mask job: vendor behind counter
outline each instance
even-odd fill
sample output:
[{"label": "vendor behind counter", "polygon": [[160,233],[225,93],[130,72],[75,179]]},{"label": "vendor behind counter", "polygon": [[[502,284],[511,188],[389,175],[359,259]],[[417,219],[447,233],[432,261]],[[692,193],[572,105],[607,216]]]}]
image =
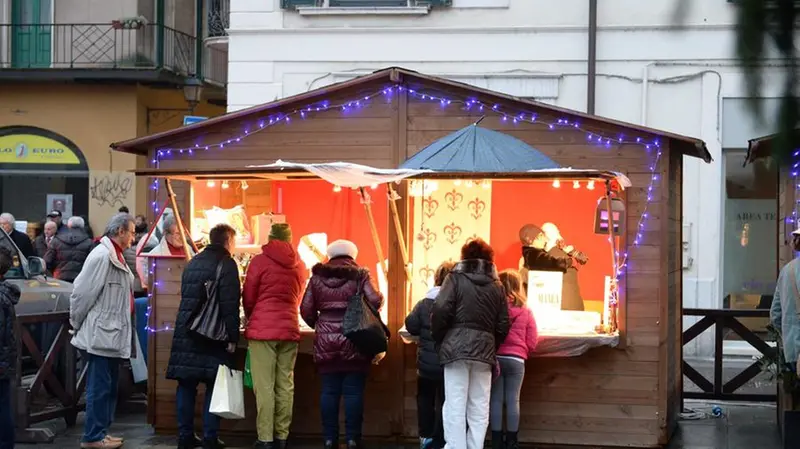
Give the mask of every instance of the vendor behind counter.
[{"label": "vendor behind counter", "polygon": [[570,247],[564,247],[563,240],[557,227],[551,223],[546,223],[541,227],[532,224],[528,224],[522,227],[519,232],[520,240],[523,246],[520,271],[527,290],[528,270],[541,271],[551,271],[564,273],[562,288],[562,310],[584,311],[584,304],[579,285],[577,263],[577,259],[581,259],[583,263],[587,260],[583,254]]}]

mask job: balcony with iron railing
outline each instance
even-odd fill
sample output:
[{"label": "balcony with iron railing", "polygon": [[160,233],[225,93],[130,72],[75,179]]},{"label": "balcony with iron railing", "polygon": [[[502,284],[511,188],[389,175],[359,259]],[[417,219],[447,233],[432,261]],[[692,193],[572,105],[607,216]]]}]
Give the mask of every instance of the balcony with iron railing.
[{"label": "balcony with iron railing", "polygon": [[205,41],[207,45],[212,48],[227,48],[228,42],[228,36],[227,31],[230,26],[230,0],[207,0],[207,36]]},{"label": "balcony with iron railing", "polygon": [[212,84],[223,85],[227,82],[227,52],[217,49],[200,47],[202,53],[198,54],[197,37],[169,27],[150,24],[95,23],[91,24],[0,24],[0,79],[23,77],[39,79],[58,78],[104,78],[135,81],[172,82],[188,77],[197,77]]}]

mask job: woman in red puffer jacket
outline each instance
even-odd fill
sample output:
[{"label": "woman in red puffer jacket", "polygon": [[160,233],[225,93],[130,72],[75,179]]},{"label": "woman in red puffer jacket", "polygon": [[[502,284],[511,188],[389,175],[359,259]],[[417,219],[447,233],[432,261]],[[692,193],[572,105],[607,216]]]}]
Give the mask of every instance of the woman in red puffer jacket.
[{"label": "woman in red puffer jacket", "polygon": [[257,405],[257,427],[258,439],[255,448],[285,448],[292,418],[294,385],[293,373],[300,337],[298,310],[300,302],[305,271],[291,243],[292,239],[291,230],[287,224],[273,224],[268,243],[262,247],[262,253],[254,257],[248,266],[243,291],[243,304],[247,321],[245,336],[249,340],[250,365]]},{"label": "woman in red puffer jacket", "polygon": [[383,297],[374,287],[368,270],[360,267],[355,261],[358,250],[355,244],[346,240],[336,240],[327,247],[328,263],[315,265],[300,308],[303,320],[311,327],[315,329],[314,360],[321,375],[322,385],[320,405],[326,449],[338,448],[340,399],[344,397],[347,449],[360,449],[363,414],[364,389],[372,359],[361,354],[356,348],[342,333],[342,322],[350,298],[356,294],[360,285],[363,294],[376,310],[380,310],[383,304]]},{"label": "woman in red puffer jacket", "polygon": [[[525,372],[525,361],[536,348],[538,335],[536,323],[532,311],[526,304],[526,296],[522,286],[522,279],[516,270],[505,270],[498,275],[508,301],[508,311],[511,327],[508,335],[497,351],[497,358],[500,365],[500,375],[492,386],[490,408],[490,422],[492,433],[492,449],[518,449],[517,437],[520,419],[520,405],[519,400]],[[504,403],[506,408],[506,427],[507,433],[503,434],[503,407]]]}]

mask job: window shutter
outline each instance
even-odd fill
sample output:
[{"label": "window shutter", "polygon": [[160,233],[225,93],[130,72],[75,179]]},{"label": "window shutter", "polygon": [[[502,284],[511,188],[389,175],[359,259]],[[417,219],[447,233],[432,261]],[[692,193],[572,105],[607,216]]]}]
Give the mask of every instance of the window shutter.
[{"label": "window shutter", "polygon": [[320,0],[281,0],[281,8],[286,9],[295,9],[301,6],[307,6],[311,7],[316,6],[320,6]]},{"label": "window shutter", "polygon": [[403,7],[408,6],[408,0],[329,0],[329,6],[334,7]]},{"label": "window shutter", "polygon": [[448,7],[452,5],[452,0],[415,0],[415,4],[418,6],[443,7]]}]

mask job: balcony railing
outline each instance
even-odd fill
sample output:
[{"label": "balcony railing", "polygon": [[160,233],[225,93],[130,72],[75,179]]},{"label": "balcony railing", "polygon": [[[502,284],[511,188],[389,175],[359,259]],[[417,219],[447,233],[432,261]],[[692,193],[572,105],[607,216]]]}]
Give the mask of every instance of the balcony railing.
[{"label": "balcony railing", "polygon": [[[146,70],[165,69],[184,76],[197,76],[197,37],[168,27],[163,27],[163,42],[159,42],[159,26],[152,24],[133,29],[116,27],[111,24],[0,24],[0,69],[127,69]],[[223,84],[227,80],[214,80]]]},{"label": "balcony railing", "polygon": [[207,11],[208,11],[207,22],[208,30],[207,37],[212,38],[224,37],[228,35],[226,30],[230,27],[230,0],[207,0],[208,4]]}]

